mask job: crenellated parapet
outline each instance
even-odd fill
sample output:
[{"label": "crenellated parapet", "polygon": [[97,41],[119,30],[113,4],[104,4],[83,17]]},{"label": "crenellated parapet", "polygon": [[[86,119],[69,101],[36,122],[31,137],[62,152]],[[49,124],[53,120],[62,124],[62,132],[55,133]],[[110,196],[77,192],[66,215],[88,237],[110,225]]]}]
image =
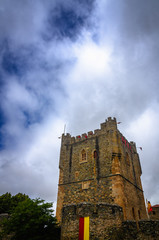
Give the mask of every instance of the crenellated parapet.
[{"label": "crenellated parapet", "polygon": [[117,122],[115,116],[114,118],[108,117],[104,122],[100,124],[100,128],[93,131],[89,131],[86,133],[81,134],[76,136],[71,136],[69,133],[65,134],[62,135],[62,144],[65,145],[77,143],[94,138],[104,134],[109,133],[111,134],[115,132],[118,132],[120,137],[121,146],[127,151],[131,153],[137,153],[136,143],[132,141],[128,141],[125,136],[123,136],[120,132],[117,127]]},{"label": "crenellated parapet", "polygon": [[126,136],[123,136],[120,132],[120,139],[122,143],[122,145],[125,149],[126,150],[130,152],[131,153],[137,153],[136,144],[135,142],[131,141],[130,142],[124,137]]},{"label": "crenellated parapet", "polygon": [[82,135],[72,136],[68,133],[65,135],[64,133],[62,136],[62,143],[65,144],[71,144],[73,143],[82,141],[88,139],[93,138],[102,134],[105,134],[106,132],[113,131],[117,130],[117,124],[115,116],[114,118],[108,117],[105,122],[100,124],[100,129],[95,129],[94,131],[90,131],[86,133],[80,134]]}]

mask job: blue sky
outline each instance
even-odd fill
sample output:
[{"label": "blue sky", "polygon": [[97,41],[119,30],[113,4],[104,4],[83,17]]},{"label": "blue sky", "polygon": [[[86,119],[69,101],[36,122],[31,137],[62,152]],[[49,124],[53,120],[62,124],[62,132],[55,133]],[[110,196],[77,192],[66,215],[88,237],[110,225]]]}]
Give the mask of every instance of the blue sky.
[{"label": "blue sky", "polygon": [[159,31],[158,27],[159,17],[159,0],[117,0],[103,0],[99,1],[87,0],[78,1],[69,0],[65,1],[37,0],[33,1],[9,0],[0,0],[0,152],[0,176],[1,180],[0,193],[10,192],[14,194],[20,192],[28,194],[32,197],[40,197],[46,200],[56,202],[58,178],[58,166],[60,146],[59,137],[62,133],[66,123],[66,131],[75,136],[97,128],[109,116],[115,117],[123,123],[118,128],[128,140],[136,142],[138,147],[142,146],[143,150],[139,152],[143,172],[142,179],[145,197],[155,204],[159,202],[159,189],[158,185],[159,177],[158,151],[159,133],[158,125],[159,115],[159,83],[158,78],[159,56]]}]

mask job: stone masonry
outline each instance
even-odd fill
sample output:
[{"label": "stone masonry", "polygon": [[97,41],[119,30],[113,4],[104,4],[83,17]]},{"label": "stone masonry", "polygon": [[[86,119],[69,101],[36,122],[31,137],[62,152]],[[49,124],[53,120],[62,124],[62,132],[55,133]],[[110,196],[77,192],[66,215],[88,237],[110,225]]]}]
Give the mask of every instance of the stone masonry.
[{"label": "stone masonry", "polygon": [[158,204],[153,206],[152,207],[152,211],[149,212],[149,216],[151,220],[159,220],[159,205]]},{"label": "stone masonry", "polygon": [[[65,237],[70,234],[69,224],[73,224],[68,220],[68,209],[75,207],[77,211],[79,206],[90,206],[89,209],[93,209],[88,214],[90,217],[90,234],[93,234],[94,231],[92,226],[95,226],[95,222],[102,221],[102,214],[99,210],[95,218],[93,217],[99,206],[104,206],[106,216],[110,212],[108,206],[118,206],[116,211],[120,216],[120,221],[147,219],[146,211],[142,186],[140,178],[142,173],[138,153],[134,142],[128,142],[127,140],[120,132],[117,128],[117,123],[115,118],[108,118],[105,122],[101,124],[101,128],[84,134],[81,136],[73,137],[69,134],[63,134],[62,137],[59,168],[60,170],[56,215],[59,223],[62,223],[62,233],[68,223],[68,231],[65,231]],[[74,230],[75,235],[78,235],[78,225],[79,215],[75,210],[74,215],[76,220],[72,226],[76,225]],[[108,221],[104,220],[105,228],[108,224]],[[118,210],[122,207],[122,211]],[[96,219],[94,223],[92,219]],[[77,237],[73,239],[79,239]],[[63,236],[62,239],[66,239]],[[100,239],[105,239],[101,237]]]},{"label": "stone masonry", "polygon": [[103,236],[108,237],[109,235],[108,229],[113,226],[113,227],[117,228],[122,224],[123,216],[122,208],[116,205],[109,204],[103,203],[94,204],[90,203],[82,203],[78,204],[73,204],[67,205],[63,207],[62,216],[63,214],[62,221],[62,226],[61,230],[62,240],[67,240],[69,239],[74,240],[78,239],[79,223],[79,217],[82,217],[89,216],[90,220],[90,239],[103,239]]}]

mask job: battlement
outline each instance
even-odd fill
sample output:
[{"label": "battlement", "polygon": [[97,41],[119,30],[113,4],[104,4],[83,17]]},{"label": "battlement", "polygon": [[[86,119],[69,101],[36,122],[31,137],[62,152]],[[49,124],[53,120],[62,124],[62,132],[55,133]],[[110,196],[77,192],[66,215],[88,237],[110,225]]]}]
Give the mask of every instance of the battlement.
[{"label": "battlement", "polygon": [[123,219],[123,208],[116,204],[109,204],[105,202],[100,202],[95,204],[88,202],[81,202],[83,203],[73,204],[68,204],[63,206],[63,213],[62,213],[65,220],[69,220],[70,216],[73,215],[73,218],[76,214],[77,216],[77,218],[84,216],[94,216],[98,217],[99,216],[105,218],[106,218],[106,215],[108,215],[108,219],[113,219],[114,217],[116,221],[116,215],[120,216],[121,222]]},{"label": "battlement", "polygon": [[131,152],[135,153],[134,152],[136,153],[137,151],[136,147],[136,143],[132,141],[129,142],[120,132],[121,140],[122,142],[125,147],[126,148]]},{"label": "battlement", "polygon": [[88,140],[97,136],[99,136],[106,133],[113,133],[114,131],[118,131],[120,134],[121,141],[123,144],[124,148],[128,149],[131,152],[137,152],[136,145],[136,143],[132,141],[129,142],[120,132],[117,127],[117,122],[115,116],[114,118],[108,117],[104,122],[100,124],[100,129],[95,129],[94,131],[90,131],[86,133],[80,134],[82,135],[72,136],[68,133],[65,135],[64,133],[62,136],[62,144],[72,144],[85,141],[86,140]]},{"label": "battlement", "polygon": [[115,116],[114,118],[108,117],[105,121],[105,122],[100,124],[100,129],[95,129],[94,131],[90,131],[86,133],[80,134],[82,135],[78,135],[75,137],[76,136],[71,136],[68,132],[65,136],[65,134],[62,135],[62,142],[65,144],[70,144],[81,141],[94,137],[98,136],[106,132],[110,131],[117,130],[117,124]]}]

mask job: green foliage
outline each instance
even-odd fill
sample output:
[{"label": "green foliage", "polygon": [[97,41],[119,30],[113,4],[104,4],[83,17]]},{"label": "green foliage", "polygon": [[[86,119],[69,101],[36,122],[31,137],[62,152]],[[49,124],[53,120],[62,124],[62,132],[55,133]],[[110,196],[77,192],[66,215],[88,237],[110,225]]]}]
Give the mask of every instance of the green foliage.
[{"label": "green foliage", "polygon": [[14,203],[18,203],[17,206],[12,208],[11,214],[9,218],[4,220],[2,224],[2,229],[3,229],[2,233],[3,237],[9,235],[11,235],[11,240],[55,240],[60,239],[60,230],[56,222],[56,218],[53,216],[52,203],[45,203],[44,200],[37,199],[33,200],[28,197],[27,197],[23,199],[25,200],[17,202],[19,201],[17,200],[22,199],[23,195],[19,195],[19,198],[15,197],[14,199]]},{"label": "green foliage", "polygon": [[11,195],[11,193],[6,192],[8,193],[2,195],[1,197],[0,195],[0,214],[3,213],[11,213],[12,211],[19,203],[20,202],[24,201],[25,199],[29,199],[29,196],[25,195],[26,194],[19,193],[14,196]]}]

